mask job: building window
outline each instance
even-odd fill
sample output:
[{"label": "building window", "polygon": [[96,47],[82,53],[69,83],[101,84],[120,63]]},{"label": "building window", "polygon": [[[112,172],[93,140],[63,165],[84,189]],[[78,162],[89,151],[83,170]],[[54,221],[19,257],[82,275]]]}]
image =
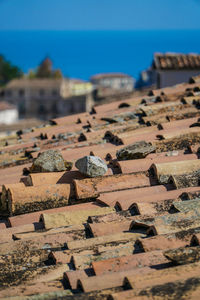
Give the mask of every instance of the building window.
[{"label": "building window", "polygon": [[0,97],[4,97],[5,93],[5,91],[3,89],[0,93]]},{"label": "building window", "polygon": [[52,90],[52,95],[55,96],[57,96],[58,95],[58,91],[55,89]]},{"label": "building window", "polygon": [[157,75],[157,87],[158,89],[161,88],[161,77],[159,73]]},{"label": "building window", "polygon": [[51,111],[53,117],[56,117],[59,112],[58,107],[56,102],[52,104]]},{"label": "building window", "polygon": [[39,104],[38,109],[38,113],[39,115],[43,115],[47,113],[47,111],[44,105],[43,104]]},{"label": "building window", "polygon": [[19,92],[19,96],[24,96],[25,94],[25,93],[24,89],[20,89]]},{"label": "building window", "polygon": [[24,115],[26,112],[25,102],[23,101],[24,102],[20,102],[18,105],[19,114],[22,115]]},{"label": "building window", "polygon": [[73,113],[74,111],[74,106],[73,102],[68,102],[68,111],[69,113]]},{"label": "building window", "polygon": [[13,96],[12,95],[12,91],[11,90],[7,90],[6,95],[9,97]]},{"label": "building window", "polygon": [[45,90],[43,89],[42,88],[39,92],[40,97],[41,96],[44,96],[45,94]]},{"label": "building window", "polygon": [[103,85],[106,87],[110,87],[112,85],[112,81],[108,79],[106,79],[103,81]]}]

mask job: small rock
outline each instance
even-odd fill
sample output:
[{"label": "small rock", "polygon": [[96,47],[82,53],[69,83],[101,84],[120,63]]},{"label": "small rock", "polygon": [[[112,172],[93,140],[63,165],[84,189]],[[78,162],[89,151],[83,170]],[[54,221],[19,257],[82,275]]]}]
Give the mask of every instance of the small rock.
[{"label": "small rock", "polygon": [[73,163],[69,161],[66,161],[64,162],[66,170],[69,171],[72,169],[73,165]]},{"label": "small rock", "polygon": [[167,157],[174,156],[178,156],[179,155],[179,151],[175,150],[173,151],[171,151],[167,152],[165,156],[169,156]]},{"label": "small rock", "polygon": [[148,143],[144,141],[140,141],[133,144],[131,144],[117,151],[116,154],[118,160],[124,160],[137,159],[144,158],[150,153],[154,152],[157,149],[150,143]]},{"label": "small rock", "polygon": [[47,150],[39,155],[34,161],[30,169],[30,172],[54,172],[65,171],[66,169],[65,162],[60,152],[56,150]]},{"label": "small rock", "polygon": [[108,170],[107,166],[104,161],[100,158],[96,156],[86,156],[76,161],[75,165],[80,172],[90,177],[95,177],[104,175],[107,171]]}]

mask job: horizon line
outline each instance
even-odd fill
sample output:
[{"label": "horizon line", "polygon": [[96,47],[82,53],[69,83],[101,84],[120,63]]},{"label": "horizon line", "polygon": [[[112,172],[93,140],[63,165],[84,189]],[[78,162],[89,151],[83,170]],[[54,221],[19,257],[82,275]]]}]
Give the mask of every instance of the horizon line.
[{"label": "horizon line", "polygon": [[157,28],[149,28],[145,29],[140,28],[134,29],[1,29],[0,27],[0,31],[73,31],[71,32],[78,31],[86,32],[91,31],[110,31],[114,32],[112,31],[200,31],[200,28],[168,28],[170,29],[164,28],[159,29]]}]

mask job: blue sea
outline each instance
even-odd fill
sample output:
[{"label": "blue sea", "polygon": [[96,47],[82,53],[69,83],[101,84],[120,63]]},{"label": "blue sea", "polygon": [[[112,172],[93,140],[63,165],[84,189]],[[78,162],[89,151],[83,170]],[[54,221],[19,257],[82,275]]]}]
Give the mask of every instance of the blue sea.
[{"label": "blue sea", "polygon": [[131,75],[136,78],[138,78],[139,73],[150,66],[154,52],[178,52],[187,53],[191,52],[200,53],[200,30],[185,30],[179,31],[176,30],[172,31],[0,31],[0,54],[3,54],[8,60],[17,65],[25,72],[36,67],[46,55],[52,59],[54,68],[60,68],[65,76],[74,78],[89,79],[93,74],[105,72],[123,72]]}]

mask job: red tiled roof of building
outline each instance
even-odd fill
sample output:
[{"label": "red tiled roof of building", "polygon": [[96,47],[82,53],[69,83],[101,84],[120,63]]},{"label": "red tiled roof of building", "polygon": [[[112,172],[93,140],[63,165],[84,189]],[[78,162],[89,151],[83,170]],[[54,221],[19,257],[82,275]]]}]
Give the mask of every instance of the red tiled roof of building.
[{"label": "red tiled roof of building", "polygon": [[123,78],[130,77],[132,76],[122,73],[102,73],[94,75],[91,77],[91,80],[96,79],[111,78]]},{"label": "red tiled roof of building", "polygon": [[7,84],[7,88],[22,88],[27,86],[27,85],[33,88],[42,88],[40,87],[47,88],[58,88],[60,87],[63,80],[64,79],[50,79],[52,78],[46,79],[43,78],[35,79],[21,78],[23,79],[14,79]]},{"label": "red tiled roof of building", "polygon": [[[27,295],[31,300],[33,295],[37,295],[38,299],[44,298],[87,299],[137,299],[170,298],[173,293],[177,299],[181,294],[187,299],[197,299],[199,292],[199,277],[200,211],[199,160],[200,138],[199,122],[200,84],[198,80],[159,90],[152,91],[150,96],[132,98],[95,107],[91,113],[84,113],[51,120],[48,125],[20,131],[15,136],[0,139],[0,183],[2,190],[0,202],[0,260],[1,264],[0,277],[0,298],[17,296],[22,300]],[[30,166],[39,154],[50,149],[59,150],[71,171],[30,173]],[[75,166],[75,161],[86,155],[95,155],[103,159],[109,170],[104,175],[92,178],[80,173]],[[124,148],[133,143],[131,152]]]},{"label": "red tiled roof of building", "polygon": [[194,69],[200,70],[200,55],[191,53],[192,54],[165,53],[166,54],[160,53],[155,53],[154,56],[153,67],[157,69],[166,70],[171,70]]},{"label": "red tiled roof of building", "polygon": [[0,101],[0,112],[3,111],[7,110],[11,110],[16,109],[16,106],[3,101]]}]

